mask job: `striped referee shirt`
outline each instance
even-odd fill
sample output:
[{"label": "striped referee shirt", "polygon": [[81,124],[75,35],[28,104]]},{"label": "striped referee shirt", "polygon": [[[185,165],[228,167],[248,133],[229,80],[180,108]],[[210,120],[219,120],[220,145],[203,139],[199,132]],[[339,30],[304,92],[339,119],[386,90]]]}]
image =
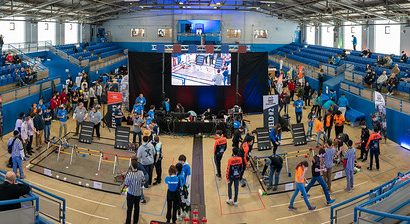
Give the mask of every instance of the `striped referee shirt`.
[{"label": "striped referee shirt", "polygon": [[144,175],[142,171],[138,170],[139,171],[129,171],[126,176],[125,180],[125,184],[128,188],[128,194],[135,196],[141,196],[142,194],[142,187],[144,183],[145,179]]}]

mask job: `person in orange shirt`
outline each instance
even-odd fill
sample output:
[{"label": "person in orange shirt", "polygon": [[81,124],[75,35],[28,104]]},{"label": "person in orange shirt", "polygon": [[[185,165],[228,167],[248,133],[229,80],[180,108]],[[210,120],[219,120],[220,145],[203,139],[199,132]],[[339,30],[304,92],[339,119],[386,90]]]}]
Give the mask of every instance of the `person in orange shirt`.
[{"label": "person in orange shirt", "polygon": [[224,153],[227,147],[227,141],[226,137],[224,137],[222,132],[221,130],[217,130],[216,133],[214,147],[214,159],[216,167],[217,172],[216,176],[219,178],[221,178],[221,161]]},{"label": "person in orange shirt", "polygon": [[243,163],[243,168],[242,170],[240,182],[241,182],[241,187],[245,187],[246,185],[246,179],[242,177],[248,165],[249,157],[249,145],[251,142],[252,141],[248,138],[249,139],[244,139],[246,140],[242,143],[241,148],[239,152],[240,157],[241,156]]},{"label": "person in orange shirt", "polygon": [[327,137],[323,127],[322,117],[320,116],[316,119],[315,126],[315,130],[317,135],[316,138],[316,146],[318,146],[320,145],[319,141],[320,142],[322,135],[323,137],[323,141],[325,144]]},{"label": "person in orange shirt", "polygon": [[309,165],[307,161],[304,161],[299,163],[296,167],[295,178],[295,190],[290,202],[288,209],[291,211],[295,211],[297,209],[293,206],[295,199],[299,193],[300,190],[307,206],[310,211],[312,211],[316,209],[316,207],[315,206],[311,206],[308,199],[305,187],[305,175],[308,169]]},{"label": "person in orange shirt", "polygon": [[333,114],[329,111],[327,111],[324,118],[324,132],[327,133],[327,139],[329,139],[331,134],[331,130],[333,125]]},{"label": "person in orange shirt", "polygon": [[370,162],[369,167],[367,167],[368,170],[372,170],[373,162],[373,156],[375,159],[376,165],[376,169],[379,170],[379,165],[380,145],[380,141],[382,138],[382,136],[380,134],[380,130],[376,127],[375,126],[374,131],[370,136],[366,144],[366,150],[369,151],[370,151]]},{"label": "person in orange shirt", "polygon": [[336,139],[340,133],[343,133],[344,128],[345,118],[342,113],[342,112],[338,110],[333,117],[334,122],[335,126],[335,131]]},{"label": "person in orange shirt", "polygon": [[[240,149],[234,147],[232,151],[233,151],[233,153],[232,157],[228,159],[228,163],[226,171],[226,176],[228,183],[228,198],[225,202],[230,205],[234,205],[236,208],[238,205],[238,200],[239,182],[241,179],[242,174],[244,169],[243,165],[243,161],[239,154],[240,154]],[[232,200],[232,184],[234,184],[234,200]]]}]

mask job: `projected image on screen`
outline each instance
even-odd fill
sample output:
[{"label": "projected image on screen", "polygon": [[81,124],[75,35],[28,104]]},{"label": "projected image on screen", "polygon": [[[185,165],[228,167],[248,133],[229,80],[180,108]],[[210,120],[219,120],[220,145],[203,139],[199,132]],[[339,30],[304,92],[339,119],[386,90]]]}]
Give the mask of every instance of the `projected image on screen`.
[{"label": "projected image on screen", "polygon": [[172,85],[183,86],[230,86],[231,76],[231,54],[215,53],[216,54],[198,53],[187,53],[185,54],[177,54],[172,56],[172,80],[171,78]]}]

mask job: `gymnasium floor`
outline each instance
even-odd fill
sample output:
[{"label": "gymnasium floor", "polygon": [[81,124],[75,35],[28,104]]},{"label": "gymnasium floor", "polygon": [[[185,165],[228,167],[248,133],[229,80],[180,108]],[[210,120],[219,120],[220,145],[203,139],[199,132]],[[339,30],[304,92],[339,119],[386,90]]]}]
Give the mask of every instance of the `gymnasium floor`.
[{"label": "gymnasium floor", "polygon": [[[239,204],[237,208],[229,206],[225,203],[227,192],[227,184],[225,179],[219,180],[215,177],[214,163],[211,155],[214,141],[210,138],[203,138],[203,149],[204,185],[206,208],[206,216],[210,224],[228,223],[233,224],[248,223],[246,224],[267,223],[329,223],[329,207],[326,207],[323,194],[317,186],[311,190],[310,202],[318,208],[315,212],[309,212],[301,198],[297,198],[295,205],[298,209],[295,213],[287,210],[288,205],[292,192],[285,193],[268,196],[260,196],[258,192],[260,185],[254,174],[248,171],[244,173],[249,185],[244,188],[240,188]],[[26,171],[27,181],[44,189],[65,198],[67,202],[67,223],[101,224],[124,223],[125,219],[125,196],[121,195],[102,192],[52,179],[34,172]],[[393,178],[400,171],[410,170],[409,158],[410,152],[393,143],[389,140],[386,145],[382,143],[381,166],[380,171],[374,171],[370,172],[364,169],[355,176],[355,190],[350,194],[343,191],[346,183],[345,179],[338,180],[333,183],[334,197],[337,203],[364,192]],[[145,224],[153,220],[165,221],[166,207],[165,209],[166,187],[165,183],[145,190],[147,205],[141,205],[140,223]],[[174,164],[180,154],[186,154],[189,163],[192,163],[193,137],[162,136],[159,137],[163,143],[164,156],[163,169],[163,179],[170,164]],[[5,165],[9,156],[6,149],[6,141],[11,134],[5,136],[2,144],[0,169],[8,170]],[[246,117],[251,123],[251,129],[262,126],[262,115],[252,115]],[[345,131],[356,140],[360,137],[360,129],[346,126]],[[52,135],[58,133],[58,122],[52,122]],[[229,154],[227,152],[222,161],[222,172],[224,172]],[[102,136],[112,138],[113,133],[109,133],[106,129],[102,129]],[[70,119],[68,126],[68,131],[74,131],[75,123]],[[307,114],[308,109],[304,113],[304,120]]]}]

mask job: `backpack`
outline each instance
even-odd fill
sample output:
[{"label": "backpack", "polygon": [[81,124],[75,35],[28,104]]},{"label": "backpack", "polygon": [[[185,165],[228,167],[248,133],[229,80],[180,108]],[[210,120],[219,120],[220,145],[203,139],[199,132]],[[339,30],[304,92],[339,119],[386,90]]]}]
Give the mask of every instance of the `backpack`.
[{"label": "backpack", "polygon": [[11,144],[9,145],[8,146],[8,153],[10,153],[11,155],[13,148],[14,144],[17,138],[14,138]]},{"label": "backpack", "polygon": [[235,180],[240,179],[241,177],[242,170],[241,165],[237,164],[239,165],[235,165],[231,167],[231,172],[230,179]]},{"label": "backpack", "polygon": [[374,139],[376,140],[372,140],[369,145],[370,152],[371,151],[378,151],[379,149],[379,139]]}]

